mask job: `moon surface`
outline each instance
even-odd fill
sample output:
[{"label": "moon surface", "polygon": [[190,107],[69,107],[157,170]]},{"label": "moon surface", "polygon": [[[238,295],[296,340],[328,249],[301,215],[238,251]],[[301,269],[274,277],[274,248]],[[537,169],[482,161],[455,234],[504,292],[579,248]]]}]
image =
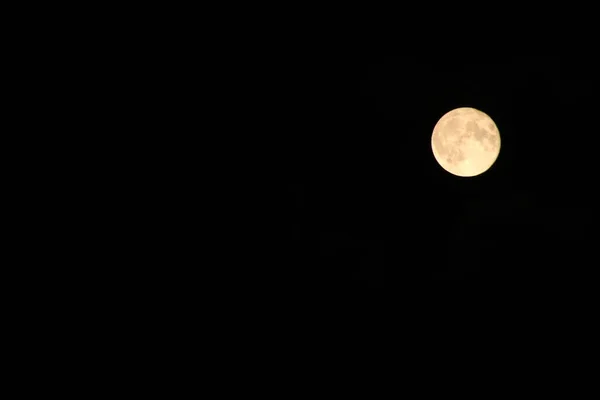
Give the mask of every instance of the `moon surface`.
[{"label": "moon surface", "polygon": [[495,163],[500,151],[501,143],[499,130],[494,122],[487,114],[474,108],[464,107],[452,110],[441,117],[434,128],[431,140],[432,150],[436,160],[444,170],[454,175],[462,177],[471,177],[479,175],[485,172]]}]

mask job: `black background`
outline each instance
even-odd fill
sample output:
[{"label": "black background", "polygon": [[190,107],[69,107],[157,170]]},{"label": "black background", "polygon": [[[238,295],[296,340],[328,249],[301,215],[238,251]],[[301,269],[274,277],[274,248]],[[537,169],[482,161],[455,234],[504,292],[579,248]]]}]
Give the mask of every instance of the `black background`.
[{"label": "black background", "polygon": [[[597,192],[597,64],[593,59],[572,55],[489,57],[410,57],[310,52],[277,64],[280,122],[286,190],[285,204],[286,244],[280,263],[307,298],[329,299],[343,309],[376,308],[412,304],[417,308],[447,309],[460,304],[476,311],[508,305],[522,311],[541,301],[549,313],[561,304],[580,309],[589,305],[597,284],[596,232]],[[473,178],[459,178],[444,171],[433,158],[430,141],[433,127],[441,116],[456,107],[474,107],[490,115],[499,127],[502,143],[499,159],[488,172]]]}]

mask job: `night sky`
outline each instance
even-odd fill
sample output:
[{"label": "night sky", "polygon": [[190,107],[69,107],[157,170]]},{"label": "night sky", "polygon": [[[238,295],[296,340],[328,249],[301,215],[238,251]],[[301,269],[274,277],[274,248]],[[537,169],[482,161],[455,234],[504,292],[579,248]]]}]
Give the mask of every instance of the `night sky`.
[{"label": "night sky", "polygon": [[[350,54],[317,54],[280,63],[279,93],[283,104],[278,105],[284,146],[286,247],[280,264],[309,296],[329,297],[342,304],[365,304],[376,299],[394,303],[445,304],[469,303],[473,307],[499,307],[503,303],[532,304],[540,299],[547,304],[564,304],[563,300],[586,303],[585,296],[595,295],[598,279],[597,239],[598,179],[598,62],[580,57],[525,57],[495,58],[459,57],[455,59],[377,56]],[[499,158],[489,171],[475,178],[461,178],[449,174],[438,165],[431,152],[431,133],[440,116],[457,107],[474,107],[490,115],[499,127],[502,143]]]}]

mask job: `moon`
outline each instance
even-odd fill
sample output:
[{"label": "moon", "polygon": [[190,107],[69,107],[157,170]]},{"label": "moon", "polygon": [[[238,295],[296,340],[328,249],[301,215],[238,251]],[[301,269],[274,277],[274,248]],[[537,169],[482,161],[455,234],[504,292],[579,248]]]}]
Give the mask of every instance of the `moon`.
[{"label": "moon", "polygon": [[440,118],[435,126],[432,134],[431,143],[433,154],[436,160],[443,169],[454,175],[462,177],[471,177],[479,175],[487,171],[496,161],[500,152],[501,142],[499,130],[493,120],[485,113],[474,108],[462,107],[448,112]]}]

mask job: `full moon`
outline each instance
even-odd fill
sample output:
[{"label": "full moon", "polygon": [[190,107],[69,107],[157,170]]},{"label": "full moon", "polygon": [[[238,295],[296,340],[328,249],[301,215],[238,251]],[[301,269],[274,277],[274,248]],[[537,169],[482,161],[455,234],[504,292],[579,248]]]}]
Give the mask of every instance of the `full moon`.
[{"label": "full moon", "polygon": [[464,177],[471,177],[479,175],[487,171],[495,162],[499,154],[501,142],[499,132],[495,123],[486,113],[473,108],[465,107],[455,109],[442,116],[434,128],[431,140],[432,151],[436,160],[444,170],[454,175]]}]

